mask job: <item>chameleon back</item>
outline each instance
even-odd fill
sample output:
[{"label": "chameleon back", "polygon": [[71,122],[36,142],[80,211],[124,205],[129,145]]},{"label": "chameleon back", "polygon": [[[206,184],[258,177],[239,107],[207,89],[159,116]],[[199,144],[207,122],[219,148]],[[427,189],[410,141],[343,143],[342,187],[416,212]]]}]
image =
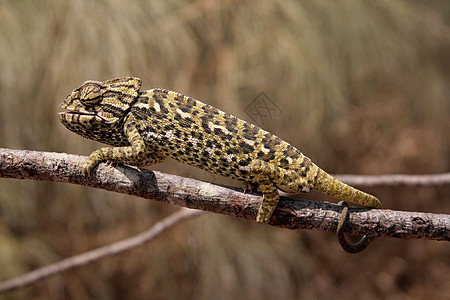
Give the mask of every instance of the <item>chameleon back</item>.
[{"label": "chameleon back", "polygon": [[136,122],[138,130],[148,146],[156,151],[182,162],[222,175],[245,181],[251,181],[254,177],[250,174],[249,164],[257,159],[266,161],[285,169],[304,167],[306,173],[308,165],[312,163],[298,150],[281,139],[255,125],[249,123],[213,107],[178,93],[162,89],[153,89],[142,93],[131,109],[128,121]]}]

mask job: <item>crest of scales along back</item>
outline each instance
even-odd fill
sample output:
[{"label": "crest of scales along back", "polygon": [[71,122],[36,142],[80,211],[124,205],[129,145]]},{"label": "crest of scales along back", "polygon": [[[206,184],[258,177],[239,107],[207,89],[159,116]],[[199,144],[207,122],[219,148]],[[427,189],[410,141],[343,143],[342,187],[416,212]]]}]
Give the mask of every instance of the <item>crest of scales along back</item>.
[{"label": "crest of scales along back", "polygon": [[125,77],[102,81],[87,81],[73,91],[60,106],[67,111],[58,114],[61,122],[70,130],[86,138],[113,146],[102,148],[93,152],[87,160],[83,168],[83,174],[88,176],[97,164],[103,161],[128,164],[141,167],[161,162],[167,157],[218,174],[240,180],[246,183],[259,186],[263,194],[263,199],[256,218],[257,222],[267,223],[276,207],[279,200],[278,189],[288,193],[295,193],[312,189],[317,190],[346,201],[368,207],[381,208],[381,204],[377,198],[349,186],[335,179],[317,166],[297,149],[276,136],[256,126],[199,101],[175,92],[162,89],[153,89],[140,92],[141,79],[133,77]]}]

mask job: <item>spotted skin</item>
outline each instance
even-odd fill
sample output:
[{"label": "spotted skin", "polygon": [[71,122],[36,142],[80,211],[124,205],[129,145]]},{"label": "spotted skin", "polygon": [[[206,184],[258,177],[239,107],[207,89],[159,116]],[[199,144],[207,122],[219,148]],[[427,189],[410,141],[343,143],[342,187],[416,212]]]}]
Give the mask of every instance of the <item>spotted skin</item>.
[{"label": "spotted skin", "polygon": [[381,204],[377,198],[340,182],[319,168],[297,149],[276,136],[254,125],[194,99],[175,92],[162,89],[155,89],[139,92],[141,84],[140,78],[124,77],[105,81],[86,81],[69,95],[60,106],[67,111],[58,114],[61,122],[70,130],[86,138],[114,146],[98,149],[90,155],[83,168],[83,175],[88,176],[96,165],[103,161],[129,164],[142,167],[161,162],[167,157],[218,174],[240,180],[251,186],[259,186],[263,194],[263,199],[256,218],[257,222],[268,223],[279,201],[279,190],[290,193],[296,193],[300,191],[318,190],[343,200],[368,207],[381,208]]}]

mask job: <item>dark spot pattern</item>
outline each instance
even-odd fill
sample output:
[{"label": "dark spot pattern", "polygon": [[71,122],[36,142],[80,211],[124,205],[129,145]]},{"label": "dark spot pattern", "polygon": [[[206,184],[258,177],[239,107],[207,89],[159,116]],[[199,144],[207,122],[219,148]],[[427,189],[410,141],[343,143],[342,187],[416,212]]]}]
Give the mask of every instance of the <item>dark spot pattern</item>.
[{"label": "dark spot pattern", "polygon": [[114,146],[100,149],[91,154],[82,172],[88,172],[99,162],[105,160],[128,163],[143,166],[161,162],[167,157],[222,175],[259,185],[265,197],[257,216],[257,222],[267,222],[276,206],[279,198],[277,188],[290,192],[300,191],[302,187],[311,188],[318,188],[333,195],[346,192],[353,196],[352,200],[363,205],[369,204],[379,206],[374,197],[353,189],[345,185],[331,184],[324,173],[298,150],[273,134],[213,107],[181,94],[163,89],[156,89],[140,92],[141,80],[133,77],[125,77],[104,81],[87,81],[73,91],[60,106],[69,112],[59,114],[61,122],[70,130],[86,138]]}]

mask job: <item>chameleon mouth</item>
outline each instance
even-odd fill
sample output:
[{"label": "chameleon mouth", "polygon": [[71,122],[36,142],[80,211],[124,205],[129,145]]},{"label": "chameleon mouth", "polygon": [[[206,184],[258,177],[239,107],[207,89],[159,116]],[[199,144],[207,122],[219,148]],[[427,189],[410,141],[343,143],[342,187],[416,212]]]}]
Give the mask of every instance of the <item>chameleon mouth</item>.
[{"label": "chameleon mouth", "polygon": [[96,115],[95,112],[90,112],[83,109],[81,111],[79,108],[75,107],[72,105],[68,105],[64,102],[59,105],[60,106],[58,107],[65,111],[61,112],[59,112],[57,113],[61,116],[66,115],[77,115],[84,116],[82,115],[89,116],[94,116]]},{"label": "chameleon mouth", "polygon": [[88,115],[95,116],[95,113],[82,112],[78,111],[70,110],[68,110],[64,112],[59,112],[58,114],[62,115],[66,114],[73,115]]},{"label": "chameleon mouth", "polygon": [[99,115],[93,112],[82,112],[74,110],[67,109],[67,111],[61,112],[58,113],[60,117],[71,116],[71,117],[75,116],[84,117],[96,117],[100,119],[101,120],[106,122],[107,120]]}]

